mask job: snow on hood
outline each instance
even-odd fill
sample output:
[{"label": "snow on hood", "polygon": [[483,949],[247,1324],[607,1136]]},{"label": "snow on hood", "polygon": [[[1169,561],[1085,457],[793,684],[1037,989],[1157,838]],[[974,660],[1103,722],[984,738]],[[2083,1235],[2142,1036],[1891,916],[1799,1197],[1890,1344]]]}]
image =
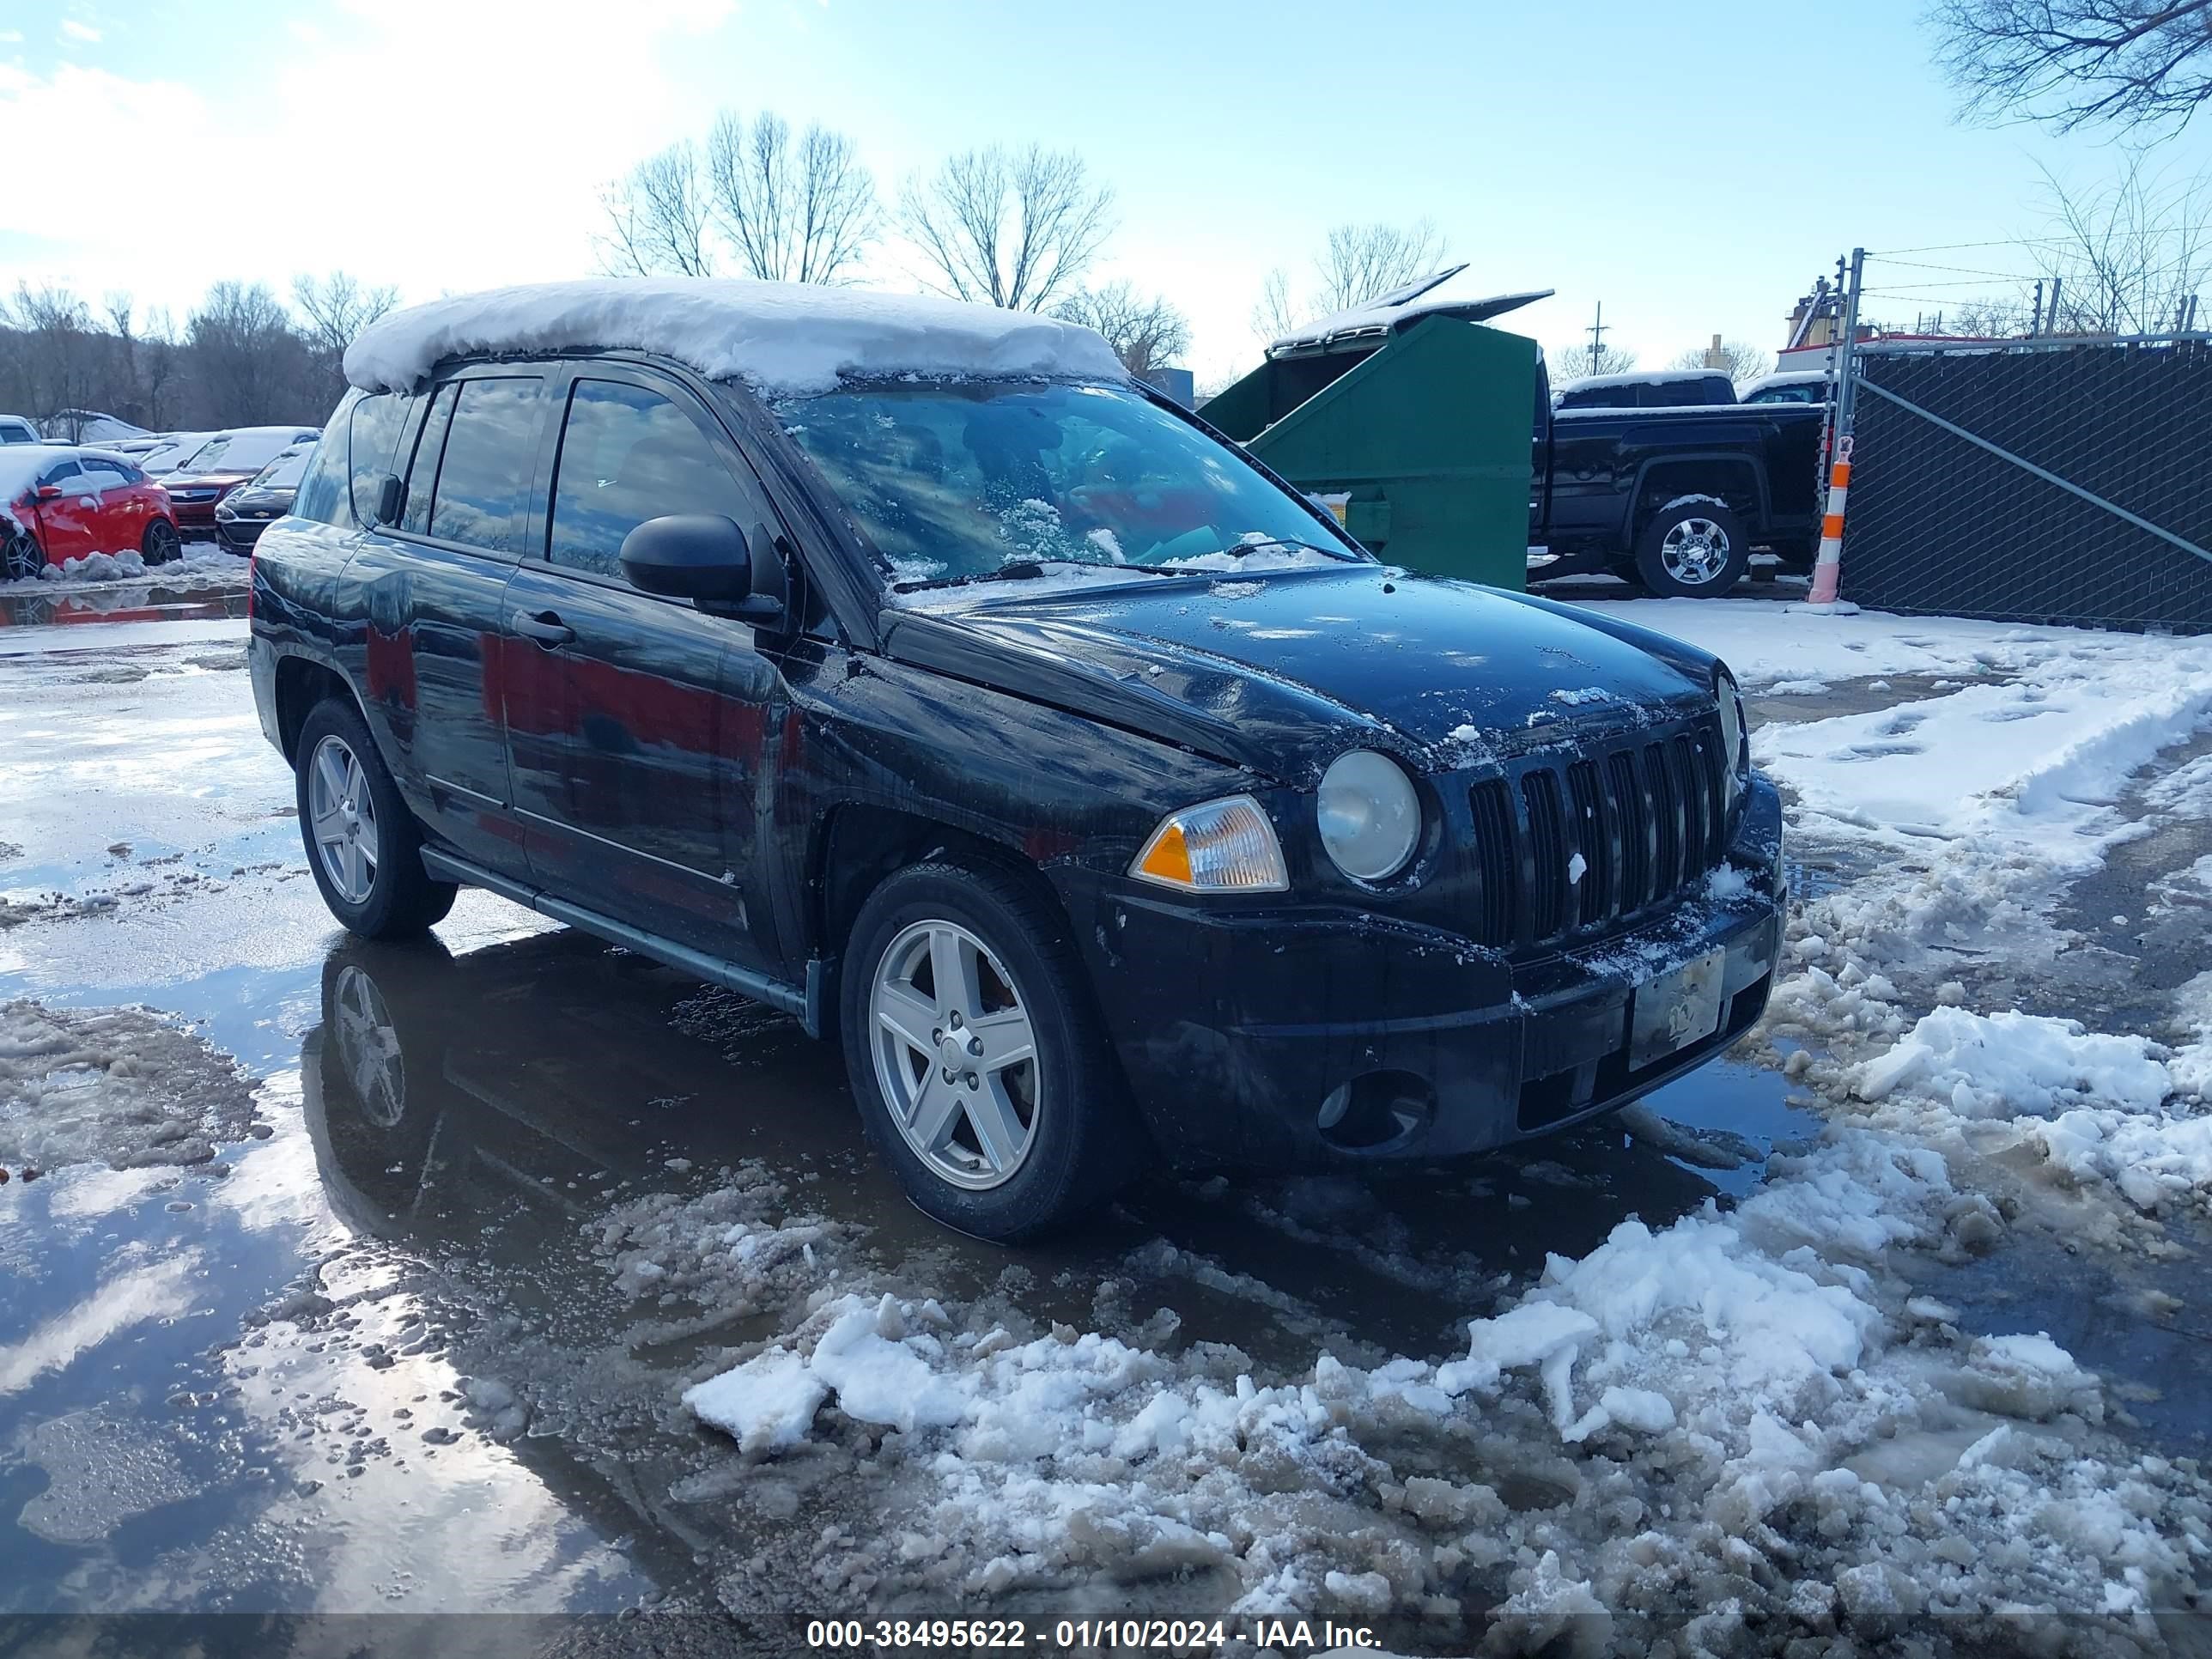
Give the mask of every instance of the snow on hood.
[{"label": "snow on hood", "polygon": [[348,380],[364,390],[406,390],[420,383],[441,359],[464,354],[633,349],[674,358],[711,379],[742,378],[763,390],[797,395],[834,389],[841,375],[1015,376],[1049,374],[1125,380],[1126,372],[1103,338],[1088,328],[1042,316],[940,299],[819,286],[723,279],[667,277],[585,280],[513,287],[441,299],[389,314],[366,330],[344,355]]}]

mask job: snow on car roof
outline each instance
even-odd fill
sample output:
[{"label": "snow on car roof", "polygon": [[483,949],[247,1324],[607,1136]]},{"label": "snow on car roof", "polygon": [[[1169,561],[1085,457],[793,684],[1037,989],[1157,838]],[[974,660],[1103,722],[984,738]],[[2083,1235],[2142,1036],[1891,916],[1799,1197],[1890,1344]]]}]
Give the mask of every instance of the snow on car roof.
[{"label": "snow on car roof", "polygon": [[1726,370],[1715,368],[1632,371],[1579,377],[1559,384],[1554,390],[1561,393],[1577,390],[1631,386],[1663,386],[1701,381],[1717,376],[1726,380]]},{"label": "snow on car roof", "polygon": [[1826,369],[1808,369],[1771,372],[1743,383],[1740,390],[1745,398],[1764,388],[1827,382],[1832,377]]},{"label": "snow on car roof", "polygon": [[741,378],[763,391],[799,393],[831,390],[843,375],[1000,376],[1055,375],[1125,380],[1127,374],[1104,339],[1090,329],[1042,316],[945,300],[846,289],[727,279],[672,277],[600,279],[519,286],[441,299],[389,314],[366,330],[344,356],[347,379],[363,390],[405,390],[418,385],[441,360],[457,355],[627,349],[665,355],[712,379]]},{"label": "snow on car roof", "polygon": [[10,446],[0,449],[0,502],[13,499],[35,482],[39,474],[58,460],[96,459],[132,465],[126,459],[103,448],[51,444]]}]

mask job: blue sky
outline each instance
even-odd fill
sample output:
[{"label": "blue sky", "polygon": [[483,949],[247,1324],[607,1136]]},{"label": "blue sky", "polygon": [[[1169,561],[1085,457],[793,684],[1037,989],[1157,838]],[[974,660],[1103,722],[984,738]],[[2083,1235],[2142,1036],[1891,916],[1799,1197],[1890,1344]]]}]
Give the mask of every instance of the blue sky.
[{"label": "blue sky", "polygon": [[[1613,339],[1652,364],[1718,331],[1773,346],[1790,301],[1854,241],[1880,250],[2002,240],[2045,229],[2039,162],[2085,184],[2114,167],[2109,143],[1956,124],[1914,0],[1864,0],[1845,9],[1722,0],[1531,6],[1128,1],[1082,9],[983,0],[212,0],[190,8],[92,0],[10,0],[0,11],[0,155],[49,159],[0,198],[0,284],[51,280],[183,309],[217,276],[270,280],[340,265],[408,296],[593,271],[598,185],[663,143],[702,131],[720,105],[824,121],[849,133],[884,190],[959,147],[1033,140],[1079,151],[1116,193],[1119,228],[1098,270],[1166,294],[1193,319],[1200,378],[1224,378],[1255,358],[1250,310],[1271,266],[1301,276],[1329,227],[1348,220],[1431,218],[1471,268],[1455,290],[1558,288],[1514,324],[1552,346],[1574,338],[1601,298]],[[1917,295],[1893,302],[1905,322],[1972,280],[1899,266],[1876,279]],[[2212,160],[2212,119],[2169,147],[2169,165],[2192,170]],[[908,258],[887,245],[869,271],[878,286],[916,287]],[[2013,269],[2018,255],[1916,255]]]}]

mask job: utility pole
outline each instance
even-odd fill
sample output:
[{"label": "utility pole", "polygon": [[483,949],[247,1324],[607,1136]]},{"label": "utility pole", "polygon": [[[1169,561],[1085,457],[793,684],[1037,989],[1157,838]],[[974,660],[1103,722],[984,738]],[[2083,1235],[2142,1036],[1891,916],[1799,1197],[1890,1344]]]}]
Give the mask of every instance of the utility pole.
[{"label": "utility pole", "polygon": [[1848,487],[1851,469],[1856,393],[1855,351],[1864,258],[1863,249],[1854,249],[1850,258],[1847,288],[1844,291],[1840,329],[1831,354],[1834,386],[1832,416],[1832,436],[1829,486],[1809,596],[1811,605],[1833,606],[1838,599],[1839,566]]},{"label": "utility pole", "polygon": [[1600,367],[1603,360],[1602,335],[1607,327],[1602,322],[1602,303],[1601,299],[1596,305],[1595,320],[1588,331],[1591,337],[1589,373],[1595,374],[1600,372]]}]

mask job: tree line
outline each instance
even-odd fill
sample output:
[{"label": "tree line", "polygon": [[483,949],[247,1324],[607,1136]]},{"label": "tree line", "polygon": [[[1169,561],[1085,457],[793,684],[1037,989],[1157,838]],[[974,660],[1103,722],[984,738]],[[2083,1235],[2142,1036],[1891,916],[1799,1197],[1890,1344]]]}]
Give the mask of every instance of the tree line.
[{"label": "tree line", "polygon": [[0,411],[24,415],[61,436],[76,438],[75,411],[106,412],[151,430],[207,429],[235,425],[321,422],[343,392],[343,353],[361,330],[398,303],[395,289],[362,284],[343,271],[295,278],[287,305],[264,282],[218,281],[179,324],[164,307],[139,311],[129,294],[109,294],[94,305],[64,287],[20,284],[12,297],[0,299]]}]

